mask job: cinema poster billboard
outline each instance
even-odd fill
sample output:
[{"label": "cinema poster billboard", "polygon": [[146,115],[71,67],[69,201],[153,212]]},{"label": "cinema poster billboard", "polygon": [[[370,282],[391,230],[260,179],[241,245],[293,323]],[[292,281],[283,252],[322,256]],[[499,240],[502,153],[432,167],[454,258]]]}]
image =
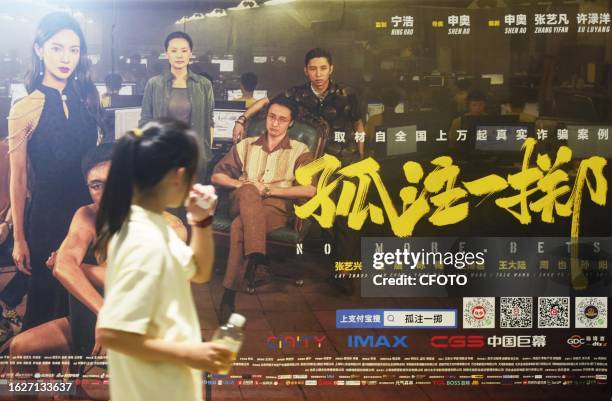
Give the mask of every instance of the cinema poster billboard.
[{"label": "cinema poster billboard", "polygon": [[[185,31],[195,40],[191,68],[213,80],[216,132],[211,169],[230,149],[234,122],[246,109],[228,104],[240,96],[240,76],[246,72],[257,74],[259,97],[271,98],[295,86],[310,84],[303,57],[312,48],[325,48],[333,56],[331,82],[356,99],[355,120],[362,120],[363,129],[344,130],[329,124],[311,127],[321,145],[316,159],[295,170],[296,184],[316,186],[316,195],[291,205],[292,220],[284,230],[268,236],[266,257],[245,288],[236,295],[235,311],[246,316],[245,339],[232,370],[227,375],[204,373],[201,380],[209,400],[271,399],[286,400],[609,400],[609,311],[612,216],[609,185],[612,153],[612,39],[609,1],[432,0],[428,1],[253,0],[208,2],[70,1],[32,2],[44,8],[67,7],[87,29],[94,80],[100,87],[110,70],[123,76],[126,99],[143,95],[145,81],[168,66],[161,42],[170,31]],[[89,355],[53,352],[50,332],[35,339],[45,351],[35,355],[11,355],[11,343],[20,331],[14,323],[3,345],[0,370],[0,399],[109,399],[105,352],[97,348]],[[0,38],[0,52],[6,51],[0,68],[9,104],[29,61],[28,47],[39,15],[19,1],[0,6],[1,34],[30,38],[20,47]],[[215,224],[215,275],[209,284],[192,286],[204,339],[210,339],[222,314],[223,283],[231,237],[221,213]],[[130,116],[140,105],[107,108],[114,127],[107,142],[134,124]],[[345,103],[321,108],[319,118],[333,122]],[[9,259],[0,270],[2,292],[16,272]],[[352,142],[364,152],[350,159],[334,151]],[[25,299],[14,309],[23,316]]]}]

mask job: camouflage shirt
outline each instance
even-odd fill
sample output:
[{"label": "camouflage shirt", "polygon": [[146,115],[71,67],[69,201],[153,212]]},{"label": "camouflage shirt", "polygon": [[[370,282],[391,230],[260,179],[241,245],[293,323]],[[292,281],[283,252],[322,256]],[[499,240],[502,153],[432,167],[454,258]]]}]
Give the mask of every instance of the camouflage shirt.
[{"label": "camouflage shirt", "polygon": [[[294,100],[299,106],[300,117],[309,114],[316,117],[321,117],[330,125],[330,135],[326,144],[325,152],[333,155],[344,161],[353,161],[359,158],[358,150],[354,135],[354,125],[358,120],[363,119],[363,109],[356,93],[352,88],[331,81],[327,92],[320,99],[313,90],[310,82],[301,85],[295,86],[285,92],[285,96]],[[336,141],[335,132],[344,132],[344,142]]]}]

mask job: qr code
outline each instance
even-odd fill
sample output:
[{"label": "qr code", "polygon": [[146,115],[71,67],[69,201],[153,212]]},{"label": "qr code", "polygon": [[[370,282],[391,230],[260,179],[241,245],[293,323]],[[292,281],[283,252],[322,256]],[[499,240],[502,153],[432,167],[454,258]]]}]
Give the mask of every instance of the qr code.
[{"label": "qr code", "polygon": [[575,297],[575,328],[607,328],[607,297]]},{"label": "qr code", "polygon": [[463,297],[463,329],[474,329],[495,328],[495,297]]},{"label": "qr code", "polygon": [[538,328],[570,328],[570,297],[540,297],[538,300]]},{"label": "qr code", "polygon": [[501,297],[500,302],[500,328],[532,328],[533,322],[533,301],[531,297]]}]

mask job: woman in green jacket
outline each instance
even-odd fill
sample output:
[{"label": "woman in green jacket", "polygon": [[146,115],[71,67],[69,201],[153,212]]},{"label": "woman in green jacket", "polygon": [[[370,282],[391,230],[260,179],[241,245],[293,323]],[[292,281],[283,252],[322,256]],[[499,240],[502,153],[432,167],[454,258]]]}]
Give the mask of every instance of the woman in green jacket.
[{"label": "woman in green jacket", "polygon": [[201,169],[198,175],[201,183],[206,176],[206,166],[212,155],[211,150],[213,122],[214,96],[211,82],[206,78],[189,70],[188,66],[192,54],[193,46],[192,38],[184,32],[172,32],[166,38],[164,44],[171,70],[151,78],[146,85],[143,99],[141,119],[138,125],[142,126],[153,119],[164,117],[172,117],[188,124],[198,133],[203,149],[203,161]]}]

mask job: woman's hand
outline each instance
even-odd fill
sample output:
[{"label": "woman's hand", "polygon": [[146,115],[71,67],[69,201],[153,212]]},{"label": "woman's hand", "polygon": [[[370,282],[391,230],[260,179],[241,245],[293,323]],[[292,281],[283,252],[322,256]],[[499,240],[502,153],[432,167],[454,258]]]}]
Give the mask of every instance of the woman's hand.
[{"label": "woman's hand", "polygon": [[233,360],[233,356],[231,351],[223,345],[211,342],[204,342],[202,343],[194,344],[192,349],[188,357],[188,365],[195,369],[216,373],[224,370],[228,370]]},{"label": "woman's hand", "polygon": [[[213,215],[217,205],[217,196],[214,187],[209,185],[205,186],[201,184],[195,184],[192,188],[189,195],[189,200],[186,208],[188,213],[188,219],[191,222],[196,222],[201,221]],[[210,205],[208,208],[203,208],[197,205],[197,199],[201,199]]]},{"label": "woman's hand", "polygon": [[15,264],[18,270],[24,274],[31,275],[30,257],[30,253],[28,245],[25,239],[23,240],[15,240],[14,243],[12,256]]}]

